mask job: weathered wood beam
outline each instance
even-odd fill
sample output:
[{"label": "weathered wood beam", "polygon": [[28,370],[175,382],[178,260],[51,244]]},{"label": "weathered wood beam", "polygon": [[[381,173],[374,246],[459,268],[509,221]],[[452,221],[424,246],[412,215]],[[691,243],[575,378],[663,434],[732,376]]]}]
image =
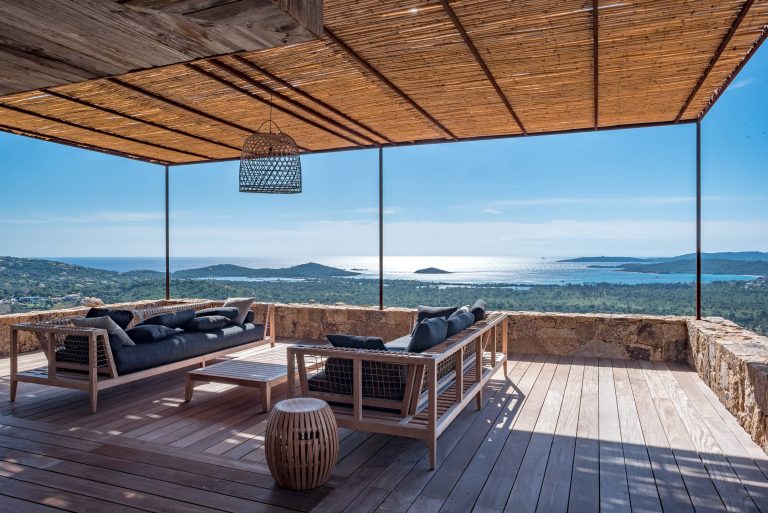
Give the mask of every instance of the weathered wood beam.
[{"label": "weathered wood beam", "polygon": [[112,83],[146,96],[157,101],[206,119],[247,133],[251,134],[256,130],[213,115],[193,107],[185,105],[175,100],[147,90],[118,78],[111,77],[106,79]]},{"label": "weathered wood beam", "polygon": [[0,124],[0,131],[45,141],[64,145],[75,148],[93,151],[113,156],[132,159],[148,163],[166,165],[168,162],[126,152],[99,147],[68,139],[41,133],[36,131]]},{"label": "weathered wood beam", "polygon": [[449,139],[456,139],[456,136],[447,128],[411,98],[391,81],[368,62],[359,55],[342,40],[338,37],[326,26],[325,31],[326,36],[346,53],[351,58],[368,72],[374,76],[396,94],[417,111]]},{"label": "weathered wood beam", "polygon": [[392,140],[369,126],[353,118],[326,102],[293,85],[287,81],[271,73],[262,67],[246,59],[240,55],[235,54],[232,57],[243,65],[247,66],[262,75],[308,100],[317,104],[329,111],[383,140],[387,142],[393,142]]},{"label": "weathered wood beam", "polygon": [[222,142],[183,130],[171,127],[142,118],[137,117],[75,97],[48,89],[43,89],[40,91],[60,99],[69,101],[116,116],[125,118],[135,122],[139,122],[158,129],[167,131],[191,138],[196,140],[240,152],[241,148]]},{"label": "weathered wood beam", "polygon": [[674,121],[679,121],[683,116],[716,65],[719,59],[727,48],[738,29],[754,3],[754,0],[747,0],[732,24],[714,55],[710,60],[707,66],[684,103],[680,111]]},{"label": "weathered wood beam", "polygon": [[27,115],[48,121],[95,133],[101,135],[107,136],[159,149],[165,151],[169,151],[184,155],[205,159],[210,159],[210,156],[186,150],[182,150],[156,143],[150,142],[140,139],[88,126],[36,112],[32,110],[22,108],[14,105],[0,104],[0,108]]},{"label": "weathered wood beam", "polygon": [[766,26],[761,35],[755,42],[747,54],[728,77],[721,86],[714,94],[705,108],[697,118],[702,120],[715,104],[743,68],[755,54],[768,37],[768,26]]},{"label": "weathered wood beam", "polygon": [[596,130],[599,126],[599,0],[593,0],[592,7],[593,57],[593,123]]},{"label": "weathered wood beam", "polygon": [[[215,59],[206,62],[215,66],[220,70],[241,80],[269,95],[273,96],[295,107],[303,110],[313,116],[335,127],[369,143],[375,145],[379,144],[377,141],[355,130],[348,127],[310,107],[304,105],[281,93],[270,88],[246,74],[233,67]],[[312,125],[335,136],[340,137],[355,144],[360,145],[358,141],[352,140],[345,136],[294,112],[284,109],[288,114]],[[263,102],[265,100],[249,91],[238,86],[228,80],[224,80],[223,83],[230,87],[234,86],[235,90],[253,97]],[[195,65],[189,65],[200,71],[206,71],[199,66]],[[277,104],[273,104],[274,108],[278,108]]]},{"label": "weathered wood beam", "polygon": [[504,105],[520,129],[523,134],[527,133],[525,128],[506,95],[500,87],[491,71],[477,49],[454,10],[450,5],[448,0],[440,0],[441,4],[465,43],[471,53]]}]

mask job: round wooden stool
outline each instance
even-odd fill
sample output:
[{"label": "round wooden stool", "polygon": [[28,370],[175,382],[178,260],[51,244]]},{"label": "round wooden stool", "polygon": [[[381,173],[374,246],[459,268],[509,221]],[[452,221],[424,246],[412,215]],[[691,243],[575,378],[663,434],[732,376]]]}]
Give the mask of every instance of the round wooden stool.
[{"label": "round wooden stool", "polygon": [[281,401],[275,405],[270,415],[266,431],[265,449],[267,462],[272,475],[280,486],[288,489],[299,490],[311,489],[322,485],[328,481],[338,456],[338,442],[337,425],[331,409],[325,401],[312,398],[296,398]]}]

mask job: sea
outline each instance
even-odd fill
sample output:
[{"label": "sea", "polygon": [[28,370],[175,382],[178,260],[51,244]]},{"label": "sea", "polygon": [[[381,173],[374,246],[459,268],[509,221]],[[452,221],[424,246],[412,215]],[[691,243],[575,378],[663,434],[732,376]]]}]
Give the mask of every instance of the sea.
[{"label": "sea", "polygon": [[[695,280],[695,274],[659,274],[626,272],[608,268],[591,268],[590,265],[615,266],[621,263],[561,262],[568,257],[553,258],[471,257],[421,256],[387,256],[384,260],[384,278],[444,283],[450,285],[497,283],[513,286],[606,283],[618,284],[689,283]],[[378,256],[339,257],[296,258],[292,257],[273,258],[255,257],[175,257],[170,260],[171,271],[199,268],[217,264],[231,264],[255,268],[282,268],[309,262],[313,262],[360,273],[357,279],[378,279]],[[45,257],[49,259],[90,267],[121,272],[135,270],[165,271],[164,257]],[[719,275],[703,274],[702,282],[742,280],[752,280],[756,276],[744,275]],[[451,272],[449,274],[419,274],[414,271],[431,267]],[[236,281],[273,281],[268,278],[250,279],[237,277],[221,278]]]}]

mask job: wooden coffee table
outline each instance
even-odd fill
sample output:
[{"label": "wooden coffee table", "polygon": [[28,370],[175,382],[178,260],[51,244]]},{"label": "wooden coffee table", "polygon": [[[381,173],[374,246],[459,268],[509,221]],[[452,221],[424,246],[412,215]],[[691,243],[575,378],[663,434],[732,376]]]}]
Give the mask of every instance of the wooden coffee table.
[{"label": "wooden coffee table", "polygon": [[186,375],[185,401],[189,403],[193,394],[195,381],[230,384],[261,389],[263,411],[266,412],[271,409],[271,388],[287,381],[287,353],[285,344],[276,347],[267,349],[190,371]]}]

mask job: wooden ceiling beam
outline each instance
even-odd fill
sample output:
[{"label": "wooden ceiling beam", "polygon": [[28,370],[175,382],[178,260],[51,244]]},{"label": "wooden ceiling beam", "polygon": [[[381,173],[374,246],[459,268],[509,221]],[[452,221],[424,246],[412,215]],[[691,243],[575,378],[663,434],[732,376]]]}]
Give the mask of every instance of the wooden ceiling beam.
[{"label": "wooden ceiling beam", "polygon": [[156,143],[149,142],[144,140],[88,126],[36,112],[32,110],[25,109],[14,105],[0,104],[0,108],[35,117],[51,122],[61,124],[67,126],[92,132],[101,135],[112,137],[130,142],[144,145],[165,151],[169,151],[184,155],[187,155],[203,159],[211,159],[211,156],[198,153],[187,150],[182,150]]},{"label": "wooden ceiling beam", "polygon": [[595,130],[599,127],[599,0],[593,0],[592,5],[593,59],[593,121]]},{"label": "wooden ceiling beam", "polygon": [[703,119],[715,104],[743,68],[755,54],[768,37],[768,26],[765,26],[761,35],[755,42],[747,54],[727,78],[719,89],[714,94],[707,105],[698,117],[698,119]]},{"label": "wooden ceiling beam", "polygon": [[359,55],[333,32],[326,25],[324,34],[358,64],[375,77],[417,111],[449,139],[456,139],[455,135],[398,87],[368,62]]},{"label": "wooden ceiling beam", "polygon": [[31,130],[17,128],[6,125],[0,124],[0,131],[45,141],[64,145],[75,148],[88,150],[106,154],[112,156],[127,158],[153,164],[170,165],[171,162],[164,161],[130,153],[94,146],[76,141],[46,134]]},{"label": "wooden ceiling beam", "polygon": [[[378,145],[379,142],[355,130],[348,127],[310,107],[304,105],[281,93],[270,88],[237,69],[215,59],[206,62],[215,66],[223,72],[236,77],[245,82],[255,87],[265,93],[273,96],[295,107],[303,110],[313,116],[333,126],[373,145]],[[286,109],[287,113],[335,136],[340,137],[357,145],[361,144],[322,125]],[[247,90],[240,87],[235,84],[225,80],[230,86],[235,86],[237,90],[248,95],[256,98],[263,102],[263,99]],[[279,106],[272,104],[276,108]]]},{"label": "wooden ceiling beam", "polygon": [[525,128],[506,95],[501,88],[471,39],[457,15],[450,5],[448,0],[440,0],[444,10],[452,21],[456,29],[461,36],[465,44],[471,53],[495,91],[520,129],[523,134],[527,133]]},{"label": "wooden ceiling beam", "polygon": [[76,103],[80,105],[104,112],[112,115],[121,117],[135,122],[139,122],[158,129],[167,131],[203,142],[240,152],[241,148],[209,138],[197,135],[187,131],[171,127],[142,118],[137,117],[75,97],[48,89],[41,89],[41,91],[54,97]]},{"label": "wooden ceiling beam", "polygon": [[235,54],[232,57],[239,62],[271,80],[274,81],[306,99],[319,105],[338,116],[389,143],[393,142],[392,140],[369,126],[355,119],[341,111],[335,107],[295,86],[279,77],[271,73],[262,67],[246,59],[240,55]]},{"label": "wooden ceiling beam", "polygon": [[[196,64],[190,63],[185,63],[186,67],[235,91],[245,95],[265,105],[273,108],[321,130],[325,131],[329,134],[347,141],[356,146],[362,146],[359,142],[336,132],[318,123],[299,114],[295,113],[284,107],[264,99],[252,92],[203,68]],[[300,147],[303,150],[307,149]]]},{"label": "wooden ceiling beam", "polygon": [[182,104],[177,101],[147,90],[118,78],[112,77],[105,79],[112,83],[133,91],[186,112],[229,127],[244,132],[251,135],[255,130],[231,121],[223,119],[198,109]]},{"label": "wooden ceiling beam", "polygon": [[702,74],[699,78],[690,94],[687,98],[674,121],[680,121],[690,105],[697,95],[701,88],[720,58],[727,48],[738,29],[754,3],[754,0],[747,0],[732,24],[714,55],[710,60],[707,66]]}]

